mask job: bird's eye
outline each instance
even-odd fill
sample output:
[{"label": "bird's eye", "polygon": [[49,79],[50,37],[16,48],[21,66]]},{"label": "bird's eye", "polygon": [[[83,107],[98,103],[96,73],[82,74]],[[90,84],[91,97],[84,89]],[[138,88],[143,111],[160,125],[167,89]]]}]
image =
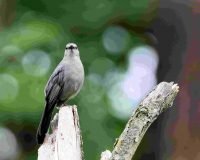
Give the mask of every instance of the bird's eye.
[{"label": "bird's eye", "polygon": [[68,50],[70,49],[70,50],[74,49],[78,49],[78,48],[74,46],[71,46],[64,48]]}]

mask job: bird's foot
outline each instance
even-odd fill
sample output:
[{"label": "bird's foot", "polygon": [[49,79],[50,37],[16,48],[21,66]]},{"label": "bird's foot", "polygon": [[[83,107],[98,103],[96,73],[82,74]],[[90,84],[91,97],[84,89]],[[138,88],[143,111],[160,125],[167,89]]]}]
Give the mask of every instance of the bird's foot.
[{"label": "bird's foot", "polygon": [[60,104],[57,106],[56,107],[58,110],[63,107],[66,106],[63,102],[62,104]]},{"label": "bird's foot", "polygon": [[63,107],[68,105],[64,103],[59,107]]}]

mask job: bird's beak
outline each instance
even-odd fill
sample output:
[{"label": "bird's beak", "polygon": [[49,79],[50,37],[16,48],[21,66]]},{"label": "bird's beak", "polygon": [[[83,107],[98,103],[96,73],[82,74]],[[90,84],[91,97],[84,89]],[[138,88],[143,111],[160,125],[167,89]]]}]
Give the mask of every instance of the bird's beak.
[{"label": "bird's beak", "polygon": [[70,49],[69,51],[70,55],[73,55],[74,52],[73,49]]}]

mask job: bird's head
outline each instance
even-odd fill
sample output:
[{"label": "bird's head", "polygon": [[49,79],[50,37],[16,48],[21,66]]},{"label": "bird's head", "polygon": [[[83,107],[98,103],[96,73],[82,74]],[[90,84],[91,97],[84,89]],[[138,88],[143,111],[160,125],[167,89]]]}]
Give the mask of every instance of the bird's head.
[{"label": "bird's head", "polygon": [[69,43],[66,45],[65,52],[65,56],[79,56],[79,51],[77,45],[74,43]]}]

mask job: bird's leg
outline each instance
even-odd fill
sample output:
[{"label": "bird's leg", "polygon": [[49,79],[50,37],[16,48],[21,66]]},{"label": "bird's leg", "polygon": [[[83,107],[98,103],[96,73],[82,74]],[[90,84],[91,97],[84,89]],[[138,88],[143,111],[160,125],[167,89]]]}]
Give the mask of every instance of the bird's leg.
[{"label": "bird's leg", "polygon": [[63,107],[68,105],[64,103],[62,103],[60,107]]},{"label": "bird's leg", "polygon": [[56,106],[57,110],[59,110],[62,106],[63,108],[63,104],[60,104]]},{"label": "bird's leg", "polygon": [[60,104],[56,107],[58,110],[63,107],[68,105],[64,104],[66,103],[62,103]]}]

